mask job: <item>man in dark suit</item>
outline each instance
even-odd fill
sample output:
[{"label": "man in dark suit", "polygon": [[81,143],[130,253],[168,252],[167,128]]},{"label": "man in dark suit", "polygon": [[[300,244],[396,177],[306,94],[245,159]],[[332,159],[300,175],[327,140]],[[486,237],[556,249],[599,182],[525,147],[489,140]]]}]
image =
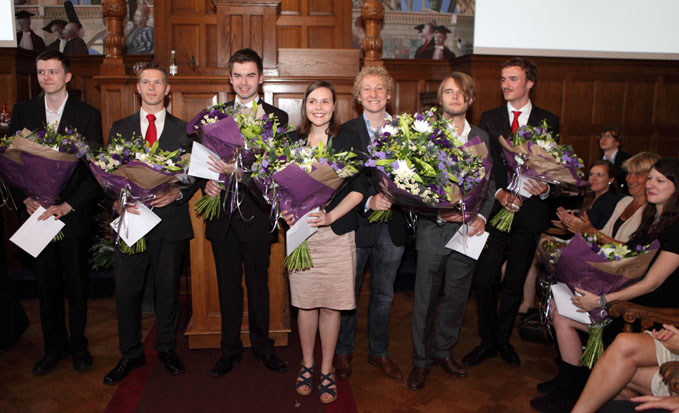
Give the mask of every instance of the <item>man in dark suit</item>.
[{"label": "man in dark suit", "polygon": [[[99,193],[99,187],[84,164],[79,164],[56,202],[47,208],[39,219],[46,219],[52,216],[66,223],[62,231],[64,238],[60,241],[50,243],[32,262],[38,283],[38,296],[40,304],[41,324],[45,346],[45,356],[33,366],[33,374],[41,375],[51,371],[62,358],[71,354],[75,370],[82,371],[92,366],[92,358],[88,350],[87,339],[84,335],[86,318],[87,279],[89,274],[88,249],[94,225],[94,209]],[[45,94],[17,104],[13,108],[9,131],[11,135],[25,128],[31,130],[42,129],[48,124],[57,124],[59,133],[64,133],[68,129],[75,129],[94,145],[102,145],[101,115],[98,110],[87,104],[69,96],[66,87],[71,78],[70,63],[67,57],[57,51],[44,51],[36,59],[38,81]],[[20,217],[24,220],[40,206],[36,200],[23,194],[17,194],[23,205],[20,209]],[[64,297],[69,299],[68,330],[65,321]]]},{"label": "man in dark suit", "polygon": [[609,127],[602,131],[599,137],[599,146],[603,153],[601,159],[607,160],[615,165],[616,173],[616,179],[620,189],[624,193],[628,193],[626,181],[626,172],[622,166],[625,161],[632,156],[621,149],[622,143],[622,138],[618,129],[614,127]]},{"label": "man in dark suit", "polygon": [[[159,360],[170,374],[175,375],[185,372],[183,364],[175,352],[176,336],[179,314],[179,307],[177,291],[185,251],[193,234],[187,203],[199,185],[194,183],[182,189],[175,186],[156,196],[150,205],[162,221],[146,235],[146,251],[132,255],[122,253],[116,247],[113,260],[113,272],[116,289],[116,306],[118,323],[119,347],[122,357],[116,366],[104,377],[104,384],[114,384],[124,379],[132,370],[145,364],[144,348],[141,342],[141,302],[146,277],[153,277],[157,332],[155,344]],[[109,142],[117,133],[126,138],[133,135],[144,136],[151,145],[157,141],[159,149],[172,151],[181,148],[189,148],[191,142],[186,133],[186,123],[167,112],[164,101],[170,90],[165,69],[156,62],[149,62],[138,75],[137,89],[142,101],[140,112],[113,123],[109,136]],[[138,213],[135,206],[127,206],[127,213]]]},{"label": "man in dark suit", "polygon": [[425,50],[419,55],[419,58],[438,60],[450,60],[455,58],[455,54],[445,45],[448,33],[452,33],[446,26],[436,26],[434,34],[434,46]]},{"label": "man in dark suit", "polygon": [[[487,226],[490,233],[486,247],[479,258],[473,282],[477,301],[478,327],[482,342],[461,361],[466,366],[473,366],[490,357],[495,357],[498,351],[506,362],[514,366],[520,366],[520,358],[509,342],[522,294],[523,284],[534,255],[539,234],[548,228],[548,206],[546,200],[550,187],[541,181],[528,180],[523,187],[533,195],[522,202],[512,191],[508,190],[510,171],[505,160],[499,140],[500,136],[508,137],[521,126],[528,124],[536,126],[545,119],[553,134],[559,133],[559,120],[557,116],[532,104],[529,95],[537,81],[537,67],[530,59],[514,58],[502,64],[501,86],[506,104],[482,114],[480,127],[489,133],[494,164],[493,173],[497,188],[494,206],[490,216],[494,217],[501,208],[517,212],[509,233],[497,230],[494,226]],[[506,258],[507,262],[505,276],[502,287],[499,311],[497,303],[497,295],[501,278],[501,267]]]},{"label": "man in dark suit", "polygon": [[[370,278],[371,290],[368,311],[369,351],[368,361],[377,366],[389,377],[400,380],[403,376],[401,371],[388,355],[389,333],[388,325],[393,297],[394,283],[404,250],[407,234],[407,228],[403,213],[397,208],[391,208],[391,200],[376,187],[371,181],[363,216],[359,216],[359,222],[355,234],[357,253],[357,269],[355,286],[357,297],[366,263],[370,257]],[[357,151],[367,154],[367,147],[378,133],[387,116],[386,107],[394,90],[394,80],[382,66],[365,66],[355,79],[353,91],[354,97],[363,107],[362,115],[343,124],[340,136],[349,135],[358,135],[361,146]],[[338,376],[344,380],[352,374],[351,362],[357,325],[357,309],[342,314],[334,365]],[[386,223],[369,223],[369,216],[372,211],[392,209],[392,218]],[[371,179],[365,174],[355,179]]]},{"label": "man in dark suit", "polygon": [[428,53],[433,53],[434,48],[434,31],[437,25],[433,22],[430,22],[423,25],[419,25],[414,28],[420,30],[419,35],[423,43],[416,51],[414,57],[416,59],[431,59],[431,56],[427,56]]},{"label": "man in dark suit", "polygon": [[68,23],[64,29],[64,35],[67,40],[63,53],[67,55],[73,55],[77,54],[81,55],[85,55],[89,54],[89,50],[86,44],[79,34],[80,28],[77,23]]},{"label": "man in dark suit", "polygon": [[[445,247],[459,230],[462,222],[462,213],[456,211],[441,211],[438,217],[420,215],[416,232],[417,268],[415,283],[412,327],[413,347],[413,368],[408,378],[407,386],[415,391],[423,388],[430,366],[436,363],[449,374],[458,377],[466,377],[467,371],[452,357],[452,348],[458,339],[476,263],[474,259]],[[490,144],[488,133],[475,126],[470,125],[466,119],[466,112],[475,99],[476,90],[474,80],[462,72],[454,72],[439,86],[438,99],[443,115],[455,129],[454,135],[464,144],[478,136],[488,149]],[[478,215],[469,221],[467,236],[474,237],[483,234],[494,202],[495,185],[491,175],[486,197],[480,207]],[[437,301],[439,305],[438,320],[434,331],[436,317]]]},{"label": "man in dark suit", "polygon": [[30,28],[31,22],[31,16],[35,15],[25,10],[21,10],[15,14],[17,21],[17,25],[19,29],[17,33],[17,47],[33,51],[37,53],[41,53],[46,50],[46,47],[43,39]]},{"label": "man in dark suit", "polygon": [[47,50],[54,50],[59,51],[63,53],[67,40],[64,34],[64,29],[68,22],[64,20],[57,19],[51,21],[43,27],[43,31],[50,33],[56,33],[57,37],[54,41],[47,46]]},{"label": "man in dark suit", "polygon": [[[238,183],[242,197],[239,209],[222,211],[218,217],[206,222],[206,238],[211,241],[217,272],[222,325],[221,356],[211,371],[212,376],[222,376],[230,372],[237,361],[241,360],[243,348],[240,336],[243,311],[243,290],[241,285],[244,271],[248,297],[248,311],[250,339],[255,358],[263,361],[267,368],[276,372],[285,372],[288,366],[274,354],[274,342],[269,337],[269,305],[268,272],[271,243],[277,241],[277,233],[271,231],[270,208],[263,199],[261,195],[242,183]],[[262,58],[252,49],[241,49],[232,55],[228,64],[230,82],[237,97],[226,104],[241,112],[252,112],[254,101],[266,113],[275,115],[281,125],[288,125],[288,113],[263,102],[258,95],[258,90],[264,79]],[[232,194],[224,194],[216,181],[208,181],[204,189],[208,195],[225,197]],[[233,160],[219,160],[220,171],[229,175],[233,170]],[[229,199],[221,205],[230,205]]]}]

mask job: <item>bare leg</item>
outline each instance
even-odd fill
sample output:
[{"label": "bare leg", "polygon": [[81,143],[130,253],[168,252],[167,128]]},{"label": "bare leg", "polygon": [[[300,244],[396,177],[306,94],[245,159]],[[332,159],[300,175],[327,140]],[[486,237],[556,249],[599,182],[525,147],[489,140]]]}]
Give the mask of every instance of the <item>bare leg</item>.
[{"label": "bare leg", "polygon": [[[316,340],[316,336],[319,324],[319,309],[299,309],[298,316],[298,326],[303,358],[303,363],[305,367],[310,367],[314,366],[314,349]],[[311,389],[306,389],[306,385],[301,388],[310,391]]]},{"label": "bare leg", "polygon": [[[340,326],[340,312],[338,311],[326,308],[321,308],[320,311],[319,323],[318,323],[322,349],[322,353],[321,374],[329,374],[333,369],[333,359],[338,338]],[[323,394],[322,398],[327,400],[333,397],[329,394]]]},{"label": "bare leg", "polygon": [[[598,361],[595,366],[585,388],[572,411],[586,413],[597,411],[604,403],[615,396],[623,390],[633,378],[640,383],[633,383],[633,386],[637,386],[650,388],[650,375],[646,372],[641,372],[637,375],[638,369],[646,367],[653,367],[658,368],[655,352],[655,345],[652,337],[647,334],[621,333]],[[647,383],[641,383],[647,380]]]},{"label": "bare leg", "polygon": [[537,252],[527,274],[524,284],[523,291],[523,296],[522,301],[519,308],[518,313],[523,314],[527,313],[528,310],[533,307],[535,303],[536,289],[536,282],[538,271]]},{"label": "bare leg", "polygon": [[563,362],[576,366],[579,365],[579,360],[582,354],[582,346],[578,331],[588,331],[587,326],[583,324],[562,316],[558,313],[558,309],[555,308],[552,314],[552,318],[559,348]]}]

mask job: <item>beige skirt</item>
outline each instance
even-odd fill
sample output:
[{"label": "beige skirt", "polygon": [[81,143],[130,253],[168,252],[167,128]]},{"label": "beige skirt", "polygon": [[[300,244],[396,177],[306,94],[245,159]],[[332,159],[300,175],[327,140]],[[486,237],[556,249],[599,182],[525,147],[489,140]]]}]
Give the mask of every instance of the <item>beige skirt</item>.
[{"label": "beige skirt", "polygon": [[350,310],[356,308],[354,291],[356,264],[356,252],[354,231],[337,236],[329,226],[320,228],[307,241],[314,267],[303,271],[294,271],[289,274],[291,297],[292,305],[301,309],[326,308],[337,310]]}]

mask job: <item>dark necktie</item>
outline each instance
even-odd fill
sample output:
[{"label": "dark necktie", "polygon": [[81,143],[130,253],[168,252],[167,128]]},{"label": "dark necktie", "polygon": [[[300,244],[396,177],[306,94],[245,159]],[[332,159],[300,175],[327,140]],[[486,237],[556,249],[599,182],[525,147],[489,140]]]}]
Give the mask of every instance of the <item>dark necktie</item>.
[{"label": "dark necktie", "polygon": [[155,123],[156,118],[154,114],[149,114],[145,117],[148,119],[149,123],[145,138],[146,140],[149,144],[149,146],[152,146],[157,140],[157,131]]},{"label": "dark necktie", "polygon": [[513,111],[514,117],[511,125],[512,133],[513,135],[518,130],[519,126],[518,120],[520,115],[521,115],[521,111]]}]

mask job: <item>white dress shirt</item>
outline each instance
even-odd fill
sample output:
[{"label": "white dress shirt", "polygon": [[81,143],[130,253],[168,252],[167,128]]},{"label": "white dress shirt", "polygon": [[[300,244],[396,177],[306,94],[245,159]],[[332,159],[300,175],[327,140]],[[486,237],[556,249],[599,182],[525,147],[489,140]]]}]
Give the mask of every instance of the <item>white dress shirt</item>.
[{"label": "white dress shirt", "polygon": [[507,106],[509,117],[509,122],[511,127],[514,117],[514,111],[520,111],[521,113],[519,116],[518,121],[519,127],[527,125],[530,115],[532,108],[532,104],[530,99],[527,104],[523,107],[519,109],[515,108],[507,101]]},{"label": "white dress shirt", "polygon": [[[159,141],[163,131],[167,111],[164,107],[160,112],[153,114],[156,118],[154,123],[155,123],[157,134],[157,141]],[[142,135],[145,139],[149,124],[149,120],[145,117],[149,114],[142,108],[140,111],[140,127]]]},{"label": "white dress shirt", "polygon": [[66,93],[66,97],[58,109],[54,112],[49,109],[46,98],[44,99],[45,105],[46,120],[48,125],[54,125],[58,129],[59,124],[64,111],[65,105],[69,97],[68,93]]}]

